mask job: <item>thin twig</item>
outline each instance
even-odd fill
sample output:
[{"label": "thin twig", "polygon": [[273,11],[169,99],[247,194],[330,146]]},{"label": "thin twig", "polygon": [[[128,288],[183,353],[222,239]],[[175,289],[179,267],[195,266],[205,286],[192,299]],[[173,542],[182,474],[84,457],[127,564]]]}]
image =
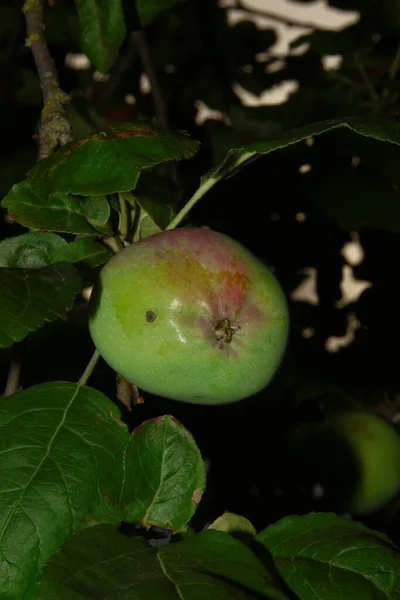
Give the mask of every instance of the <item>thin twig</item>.
[{"label": "thin twig", "polygon": [[57,72],[52,58],[49,52],[44,34],[43,13],[44,0],[26,0],[23,9],[25,16],[27,28],[27,45],[31,47],[39,77],[43,96],[43,107],[41,117],[41,123],[39,131],[39,158],[45,158],[51,155],[55,148],[72,140],[71,126],[67,118],[64,106],[69,100],[69,96],[62,91],[59,86]]}]

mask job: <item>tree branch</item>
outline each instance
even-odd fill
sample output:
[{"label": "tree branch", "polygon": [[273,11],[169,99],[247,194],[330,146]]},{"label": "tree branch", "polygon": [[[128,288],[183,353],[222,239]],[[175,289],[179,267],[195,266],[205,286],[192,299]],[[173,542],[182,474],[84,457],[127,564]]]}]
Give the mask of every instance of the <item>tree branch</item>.
[{"label": "tree branch", "polygon": [[49,157],[56,147],[72,140],[71,126],[67,118],[64,106],[69,100],[69,96],[62,91],[59,86],[57,72],[52,58],[49,52],[44,34],[43,15],[44,0],[26,0],[23,7],[27,28],[27,44],[31,47],[39,77],[43,96],[43,107],[41,115],[41,122],[39,132],[39,158]]}]

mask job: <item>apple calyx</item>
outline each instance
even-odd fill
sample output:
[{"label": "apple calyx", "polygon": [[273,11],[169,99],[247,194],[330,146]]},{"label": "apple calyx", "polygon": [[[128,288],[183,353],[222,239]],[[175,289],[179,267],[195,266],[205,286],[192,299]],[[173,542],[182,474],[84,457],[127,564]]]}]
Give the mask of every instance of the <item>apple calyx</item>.
[{"label": "apple calyx", "polygon": [[215,335],[217,340],[219,341],[223,339],[226,343],[231,343],[233,336],[236,331],[240,329],[240,326],[236,326],[231,324],[230,320],[228,318],[224,318],[217,321],[215,325]]}]

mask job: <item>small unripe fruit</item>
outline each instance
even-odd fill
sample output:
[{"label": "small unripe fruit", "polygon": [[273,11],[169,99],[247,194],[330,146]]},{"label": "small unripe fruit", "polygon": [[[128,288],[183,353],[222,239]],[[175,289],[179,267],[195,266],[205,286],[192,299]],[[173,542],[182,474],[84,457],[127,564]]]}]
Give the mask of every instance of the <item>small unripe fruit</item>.
[{"label": "small unripe fruit", "polygon": [[382,418],[374,414],[352,411],[339,414],[329,419],[325,426],[329,430],[346,441],[354,457],[354,462],[359,466],[353,492],[350,497],[348,507],[349,511],[356,514],[369,513],[379,509],[389,502],[400,491],[400,436],[394,428]]},{"label": "small unripe fruit", "polygon": [[355,514],[368,514],[384,508],[400,492],[400,435],[393,426],[378,415],[367,412],[347,410],[327,418],[323,423],[313,423],[297,426],[290,434],[290,454],[296,475],[306,472],[305,477],[310,481],[321,483],[324,490],[335,503],[334,510],[341,510]]},{"label": "small unripe fruit", "polygon": [[159,233],[148,237],[116,254],[102,270],[93,291],[90,304],[89,328],[95,345],[108,364],[121,375],[145,391],[176,400],[204,404],[218,404],[236,401],[257,393],[267,385],[277,370],[285,348],[288,332],[288,312],[285,297],[275,277],[259,260],[240,244],[224,234],[201,228],[180,228]]}]

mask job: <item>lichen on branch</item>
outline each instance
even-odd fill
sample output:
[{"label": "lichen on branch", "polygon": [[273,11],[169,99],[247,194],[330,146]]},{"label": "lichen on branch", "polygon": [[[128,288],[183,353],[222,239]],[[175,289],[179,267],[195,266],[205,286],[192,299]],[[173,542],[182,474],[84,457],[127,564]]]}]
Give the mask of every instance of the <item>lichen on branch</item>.
[{"label": "lichen on branch", "polygon": [[72,140],[71,126],[67,117],[64,106],[69,100],[69,96],[60,89],[57,72],[52,58],[49,52],[44,34],[43,11],[45,0],[26,0],[23,9],[25,16],[27,28],[27,45],[31,47],[39,77],[43,96],[43,106],[39,131],[39,158],[49,157],[57,147]]}]

